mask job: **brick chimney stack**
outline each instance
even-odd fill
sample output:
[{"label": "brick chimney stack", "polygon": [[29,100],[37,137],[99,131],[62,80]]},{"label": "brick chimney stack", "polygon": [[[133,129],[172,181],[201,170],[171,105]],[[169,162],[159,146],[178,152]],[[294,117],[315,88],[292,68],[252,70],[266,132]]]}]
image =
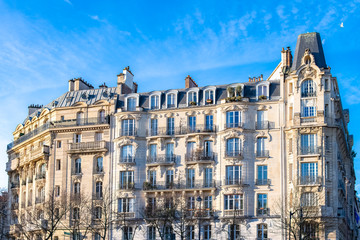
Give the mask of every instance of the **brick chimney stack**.
[{"label": "brick chimney stack", "polygon": [[284,67],[290,68],[292,64],[292,56],[291,52],[290,47],[286,47],[288,48],[286,50],[282,49],[281,54],[281,55],[283,66]]},{"label": "brick chimney stack", "polygon": [[198,86],[194,80],[189,76],[191,75],[188,75],[185,79],[185,88],[187,88],[198,87]]}]

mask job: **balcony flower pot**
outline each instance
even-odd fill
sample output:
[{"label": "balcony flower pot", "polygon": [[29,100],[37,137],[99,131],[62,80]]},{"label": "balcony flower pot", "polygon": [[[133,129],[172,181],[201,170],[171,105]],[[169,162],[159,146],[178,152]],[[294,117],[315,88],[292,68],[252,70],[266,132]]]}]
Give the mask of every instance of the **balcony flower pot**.
[{"label": "balcony flower pot", "polygon": [[212,99],[208,99],[207,98],[206,103],[210,104],[214,102],[213,101]]},{"label": "balcony flower pot", "polygon": [[261,95],[257,98],[260,100],[266,100],[267,98],[267,96],[263,95]]},{"label": "balcony flower pot", "polygon": [[241,101],[242,99],[242,97],[241,96],[237,96],[236,99],[236,101]]},{"label": "balcony flower pot", "polygon": [[196,102],[192,101],[191,100],[190,105],[196,105]]}]

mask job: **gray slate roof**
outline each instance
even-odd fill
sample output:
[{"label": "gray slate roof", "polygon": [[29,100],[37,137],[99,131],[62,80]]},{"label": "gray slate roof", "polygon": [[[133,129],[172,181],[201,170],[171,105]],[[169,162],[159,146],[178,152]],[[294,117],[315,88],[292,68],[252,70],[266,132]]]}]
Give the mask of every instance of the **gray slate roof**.
[{"label": "gray slate roof", "polygon": [[304,54],[306,49],[309,48],[311,52],[314,56],[316,65],[320,68],[327,68],[327,67],[321,41],[320,34],[316,32],[311,33],[300,34],[298,37],[295,53],[291,70],[297,70],[301,65],[301,60]]}]

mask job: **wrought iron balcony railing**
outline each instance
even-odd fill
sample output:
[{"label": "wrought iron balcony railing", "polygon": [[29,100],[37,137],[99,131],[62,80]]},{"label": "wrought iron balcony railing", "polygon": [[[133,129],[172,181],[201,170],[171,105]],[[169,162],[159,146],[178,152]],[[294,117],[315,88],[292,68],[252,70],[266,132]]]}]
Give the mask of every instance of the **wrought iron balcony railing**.
[{"label": "wrought iron balcony railing", "polygon": [[174,164],[176,160],[176,155],[171,154],[167,154],[163,155],[149,156],[147,158],[147,164]]},{"label": "wrought iron balcony railing", "polygon": [[258,185],[270,185],[271,184],[271,180],[269,179],[256,179],[256,180],[255,184]]},{"label": "wrought iron balcony railing", "polygon": [[237,128],[243,128],[243,123],[241,122],[237,123],[227,123],[224,125],[224,129]]},{"label": "wrought iron balcony railing", "polygon": [[245,183],[243,179],[242,178],[238,179],[232,178],[227,178],[223,181],[224,185],[245,185]]},{"label": "wrought iron balcony railing", "polygon": [[232,151],[227,150],[225,154],[226,157],[231,158],[242,158],[243,156],[243,152],[240,150],[230,150]]},{"label": "wrought iron balcony railing", "polygon": [[135,183],[133,182],[126,182],[124,183],[120,183],[119,185],[119,189],[122,190],[130,190],[135,189]]},{"label": "wrought iron balcony railing", "polygon": [[192,153],[187,153],[185,157],[186,162],[190,163],[193,162],[200,162],[205,161],[203,162],[214,161],[215,159],[215,154],[212,152],[194,152]]},{"label": "wrought iron balcony railing", "polygon": [[131,164],[135,163],[135,157],[133,156],[122,156],[120,159],[120,163],[125,164],[129,163]]},{"label": "wrought iron balcony railing", "polygon": [[321,147],[313,146],[302,146],[301,145],[300,150],[301,155],[306,155],[321,154]]},{"label": "wrought iron balcony railing", "polygon": [[269,150],[257,150],[256,153],[256,157],[261,158],[268,158],[269,156]]},{"label": "wrought iron balcony railing", "polygon": [[300,182],[297,184],[302,185],[317,185],[321,184],[322,180],[322,178],[318,176],[300,176],[298,180]]},{"label": "wrought iron balcony railing", "polygon": [[270,214],[270,209],[268,208],[257,208],[256,210],[257,216],[271,215]]},{"label": "wrought iron balcony railing", "polygon": [[191,181],[193,180],[188,180],[184,183],[167,182],[159,181],[155,183],[144,182],[143,186],[143,190],[167,190],[186,189],[200,189],[215,188],[216,186],[216,181],[212,180],[205,181],[203,180],[197,180]]}]

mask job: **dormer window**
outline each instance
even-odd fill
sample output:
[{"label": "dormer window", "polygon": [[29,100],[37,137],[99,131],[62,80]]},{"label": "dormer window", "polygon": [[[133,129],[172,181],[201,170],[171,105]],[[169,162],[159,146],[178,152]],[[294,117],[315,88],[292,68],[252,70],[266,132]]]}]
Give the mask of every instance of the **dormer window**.
[{"label": "dormer window", "polygon": [[267,82],[266,84],[262,84],[257,86],[256,89],[256,95],[258,100],[264,100],[269,99],[269,85]]},{"label": "dormer window", "polygon": [[160,107],[160,96],[158,95],[154,95],[150,97],[150,108],[153,109],[159,109]]},{"label": "dormer window", "polygon": [[188,92],[188,106],[193,105],[197,105],[197,92],[191,91],[193,92]]},{"label": "dormer window", "polygon": [[169,93],[167,96],[167,108],[172,108],[176,107],[175,100],[175,94],[173,93]]},{"label": "dormer window", "polygon": [[129,97],[131,98],[127,98],[127,110],[130,111],[135,111],[136,109],[136,98],[134,97]]},{"label": "dormer window", "polygon": [[214,104],[215,100],[215,90],[209,89],[210,90],[205,90],[204,94],[205,98],[204,97],[205,103],[206,105],[210,104]]}]

